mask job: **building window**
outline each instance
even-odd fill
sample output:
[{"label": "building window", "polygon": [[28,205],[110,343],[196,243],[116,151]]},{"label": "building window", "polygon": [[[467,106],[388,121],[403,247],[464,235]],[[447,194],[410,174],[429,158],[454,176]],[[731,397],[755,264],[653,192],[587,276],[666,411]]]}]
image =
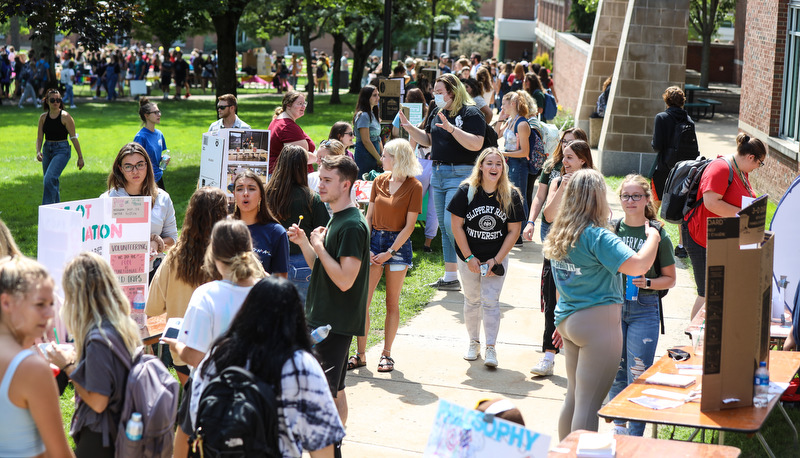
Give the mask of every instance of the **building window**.
[{"label": "building window", "polygon": [[800,88],[800,1],[793,0],[788,7],[786,49],[781,107],[781,113],[780,136],[800,142],[800,105],[798,105],[797,95]]}]

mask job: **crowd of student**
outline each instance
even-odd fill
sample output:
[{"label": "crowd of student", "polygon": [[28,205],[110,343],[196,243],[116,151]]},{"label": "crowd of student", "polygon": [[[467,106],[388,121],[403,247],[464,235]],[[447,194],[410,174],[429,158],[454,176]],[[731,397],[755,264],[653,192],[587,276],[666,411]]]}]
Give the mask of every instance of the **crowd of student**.
[{"label": "crowd of student", "polygon": [[[395,139],[384,143],[379,131],[378,90],[371,84],[361,90],[351,123],[338,121],[318,146],[297,123],[306,108],[305,95],[288,89],[270,124],[269,184],[247,169],[236,175],[231,185],[236,210],[228,217],[224,191],[200,187],[191,198],[179,237],[173,206],[162,179],[166,141],[155,127],[161,120],[158,105],[142,97],[139,113],[144,125],[134,141],[122,147],[112,166],[104,196],[151,196],[151,251],[161,254],[153,262],[146,314],[185,318],[178,339],[164,339],[185,392],[174,442],[175,456],[186,456],[204,386],[227,366],[246,367],[262,380],[280,386],[280,451],[294,457],[306,449],[314,456],[338,456],[347,418],[346,371],[367,365],[365,354],[371,297],[382,276],[386,281],[385,341],[377,371],[388,372],[396,366],[391,351],[399,320],[399,301],[407,269],[413,264],[410,238],[426,192],[442,235],[445,274],[429,287],[463,292],[468,361],[483,357],[485,366],[498,367],[499,300],[513,247],[533,238],[538,218],[544,251],[541,298],[546,324],[541,344],[546,354],[530,372],[544,377],[553,373],[554,354],[563,349],[569,386],[559,419],[560,439],[576,429],[597,429],[597,411],[606,395],[614,396],[652,364],[658,336],[658,292],[675,286],[675,264],[671,241],[656,221],[659,181],[629,174],[617,190],[625,217],[610,224],[604,177],[595,170],[585,132],[573,127],[562,132],[554,153],[542,164],[531,166],[532,146],[545,98],[542,88],[553,88],[546,70],[507,65],[492,85],[491,65],[474,53],[471,60],[456,61],[454,74],[441,58],[442,73],[430,86],[419,72],[410,77],[409,99],[424,104],[423,123],[413,126],[401,111],[393,122]],[[125,375],[108,346],[134,353],[140,339],[128,314],[129,305],[107,264],[99,256],[84,254],[72,261],[64,271],[65,302],[62,314],[76,346],[51,346],[44,355],[74,382],[78,403],[71,430],[78,456],[111,456],[122,394],[116,387]],[[50,370],[28,348],[43,334],[53,314],[52,280],[41,266],[21,256],[4,226],[0,226],[0,256],[11,255],[0,263],[0,324],[2,385],[28,439],[21,454],[69,455],[57,417],[57,390],[51,376],[28,387],[25,382]],[[738,211],[742,195],[754,195],[747,175],[761,165],[766,152],[761,141],[740,135],[736,156],[720,160],[699,188],[705,200],[700,219],[688,217],[682,234],[699,280],[705,254],[700,241],[705,217]],[[73,120],[60,107],[60,92],[53,90],[42,118],[37,152],[51,162],[60,141],[54,135],[59,120],[81,155]],[[216,99],[219,118],[208,130],[249,126],[238,117],[236,97],[227,94]],[[355,204],[353,184],[377,171],[365,216]],[[307,331],[330,324],[331,334],[312,349]],[[663,97],[668,106],[682,110],[683,96],[670,87]],[[49,181],[45,164],[45,195],[57,203],[58,182]],[[640,289],[637,298],[626,299],[621,273]],[[501,102],[498,113],[480,108],[476,99]],[[620,433],[642,434],[643,424],[618,425]],[[485,144],[491,128],[504,140],[500,148]],[[353,335],[357,337],[357,354],[348,355]],[[0,439],[0,455],[11,445]],[[34,387],[45,393],[33,402]],[[425,234],[427,248],[436,231]],[[655,142],[656,151],[672,146]]]}]

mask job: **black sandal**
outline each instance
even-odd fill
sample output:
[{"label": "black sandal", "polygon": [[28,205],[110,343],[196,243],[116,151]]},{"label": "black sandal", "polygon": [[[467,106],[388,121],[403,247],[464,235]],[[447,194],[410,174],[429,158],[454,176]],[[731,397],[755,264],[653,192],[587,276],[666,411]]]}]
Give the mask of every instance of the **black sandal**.
[{"label": "black sandal", "polygon": [[364,355],[364,353],[357,353],[350,357],[347,364],[347,371],[352,370],[359,367],[363,367],[367,364],[365,359],[363,359],[358,355]]},{"label": "black sandal", "polygon": [[394,360],[390,356],[382,355],[378,367],[378,372],[389,372],[393,371],[394,367]]}]

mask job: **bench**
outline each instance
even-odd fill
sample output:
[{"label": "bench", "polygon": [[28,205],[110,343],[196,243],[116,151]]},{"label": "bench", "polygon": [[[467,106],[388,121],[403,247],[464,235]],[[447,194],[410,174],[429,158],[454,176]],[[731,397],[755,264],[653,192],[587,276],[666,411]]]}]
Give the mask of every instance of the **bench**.
[{"label": "bench", "polygon": [[[711,104],[704,102],[693,102],[691,103],[685,103],[684,108],[687,112],[691,116],[695,118],[706,118],[708,108],[711,107]],[[701,116],[700,112],[701,108],[703,112]]]},{"label": "bench", "polygon": [[714,99],[704,98],[698,98],[698,102],[705,103],[711,106],[712,112],[709,118],[709,119],[713,119],[715,113],[715,109],[717,105],[722,105],[722,102],[719,101]]}]

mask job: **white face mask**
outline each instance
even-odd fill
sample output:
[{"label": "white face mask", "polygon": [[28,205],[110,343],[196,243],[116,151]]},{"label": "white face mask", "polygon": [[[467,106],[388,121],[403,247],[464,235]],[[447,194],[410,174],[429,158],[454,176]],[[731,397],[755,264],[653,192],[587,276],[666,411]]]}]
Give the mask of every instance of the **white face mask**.
[{"label": "white face mask", "polygon": [[434,99],[436,104],[439,109],[444,109],[447,103],[444,99],[444,95],[442,94],[434,94]]}]

